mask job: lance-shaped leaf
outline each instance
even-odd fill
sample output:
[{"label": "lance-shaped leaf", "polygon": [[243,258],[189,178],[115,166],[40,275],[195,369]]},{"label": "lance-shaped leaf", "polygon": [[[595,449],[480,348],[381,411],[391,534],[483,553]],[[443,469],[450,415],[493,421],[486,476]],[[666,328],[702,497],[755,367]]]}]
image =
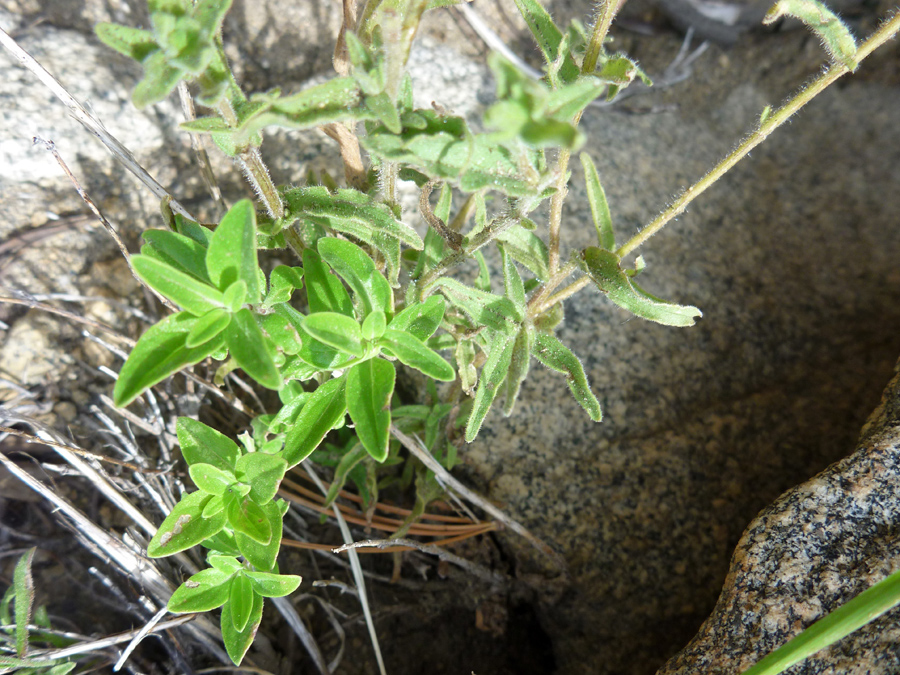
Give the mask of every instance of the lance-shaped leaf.
[{"label": "lance-shaped leaf", "polygon": [[512,302],[507,298],[470,288],[454,279],[442,278],[436,281],[434,285],[446,296],[450,303],[459,308],[472,319],[475,325],[484,325],[493,330],[510,334],[516,324],[514,317],[516,313],[516,309]]},{"label": "lance-shaped leaf", "polygon": [[396,375],[393,364],[381,358],[374,358],[355,365],[347,372],[346,397],[347,409],[356,429],[356,433],[367,452],[378,462],[383,462],[388,453],[389,432],[391,423],[390,400],[393,393]]},{"label": "lance-shaped leaf", "polygon": [[223,333],[231,355],[241,368],[256,381],[265,387],[277,390],[282,386],[282,378],[269,350],[267,341],[250,310],[244,308],[232,315],[232,320]]},{"label": "lance-shaped leaf", "polygon": [[142,62],[144,69],[144,77],[137,85],[132,95],[132,103],[140,109],[163,100],[177,85],[184,75],[184,70],[169,65],[166,54],[161,51],[153,51]]},{"label": "lance-shaped leaf", "polygon": [[518,223],[497,234],[496,240],[503,243],[505,249],[509,256],[529,269],[539,280],[544,281],[549,280],[549,253],[545,243],[537,236],[523,227]]},{"label": "lance-shaped leaf", "polygon": [[565,374],[568,385],[575,399],[588,413],[593,421],[598,422],[602,420],[602,413],[600,405],[590,388],[581,363],[575,355],[553,335],[549,333],[537,332],[532,349],[532,355],[548,368]]},{"label": "lance-shaped leaf", "polygon": [[226,514],[228,523],[235,532],[239,532],[249,537],[260,544],[265,545],[269,544],[272,538],[272,529],[266,514],[259,505],[248,496],[242,496],[234,487],[227,489],[224,495],[225,505],[224,513]]},{"label": "lance-shaped leaf", "polygon": [[150,328],[141,336],[119,374],[113,393],[114,403],[120,407],[126,406],[145,390],[163,380],[187,365],[195,364],[219,350],[224,344],[224,336],[220,334],[201,345],[191,348],[187,347],[186,339],[198,320],[186,312],[180,312],[168,317]]},{"label": "lance-shaped leaf", "polygon": [[511,257],[509,256],[504,247],[500,246],[503,269],[505,294],[512,303],[515,309],[514,319],[520,323],[524,318],[526,307],[526,300],[524,284],[516,266]]},{"label": "lance-shaped leaf", "polygon": [[15,566],[13,581],[15,604],[14,610],[15,616],[15,630],[16,652],[21,658],[26,655],[29,635],[28,628],[32,615],[34,596],[34,587],[31,567],[36,548],[31,548],[22,555]]},{"label": "lance-shaped leaf", "polygon": [[374,117],[384,124],[386,128],[394,133],[400,133],[402,129],[399,114],[396,107],[386,92],[366,97],[365,102],[366,107],[371,111]]},{"label": "lance-shaped leaf", "polygon": [[[296,354],[301,363],[297,363],[297,369],[305,371],[301,364],[306,364],[318,372],[339,369],[354,357],[331,347],[311,337],[303,328],[305,317],[287,304],[280,304],[275,307],[276,313],[286,319],[292,327],[303,336],[301,348]],[[289,379],[291,376],[285,370],[284,377]],[[306,377],[300,379],[309,379]]]},{"label": "lance-shaped leaf", "polygon": [[457,344],[454,354],[460,378],[461,387],[469,396],[474,396],[474,391],[478,376],[477,370],[474,364],[476,353],[475,347],[472,340],[460,340]]},{"label": "lance-shaped leaf", "polygon": [[406,365],[415,368],[427,376],[440,381],[454,381],[455,375],[452,366],[436,353],[415,337],[406,332],[387,329],[382,337],[377,341],[378,345],[386,350]]},{"label": "lance-shaped leaf", "polygon": [[560,86],[549,94],[545,101],[543,114],[550,118],[560,121],[570,122],[577,114],[582,113],[587,106],[601,95],[606,84],[596,77],[588,76],[582,76],[570,84]]},{"label": "lance-shaped leaf", "polygon": [[142,248],[142,253],[157,257],[180,271],[187,273],[206,283],[210,283],[206,265],[206,246],[192,238],[169,230],[148,230],[141,235],[148,245]]},{"label": "lance-shaped leaf", "polygon": [[503,408],[503,414],[507,416],[511,415],[523,382],[529,372],[534,335],[534,330],[524,325],[516,336],[513,347],[508,374],[504,383],[505,397]]},{"label": "lance-shaped leaf", "polygon": [[389,316],[393,313],[393,293],[389,282],[377,269],[373,261],[361,248],[346,240],[329,237],[318,241],[318,251],[324,260],[349,286],[362,306],[362,314],[365,318],[372,312],[378,310]]},{"label": "lance-shaped leaf", "polygon": [[211,567],[193,575],[174,591],[168,602],[167,608],[170,612],[177,613],[202,612],[210,611],[221,606],[228,600],[232,574]]},{"label": "lance-shaped leaf", "polygon": [[446,305],[443,295],[432,295],[423,302],[410,305],[397,314],[387,327],[391,329],[408,333],[423,342],[431,337],[440,325],[444,315]]},{"label": "lance-shaped leaf", "polygon": [[[548,12],[543,8],[537,0],[516,0],[516,4],[544,57],[546,64],[551,64],[557,59],[563,32],[556,26]],[[561,78],[565,81],[569,81],[577,77],[578,69],[570,57],[560,71]]]},{"label": "lance-shaped leaf", "polygon": [[241,280],[247,285],[247,301],[252,304],[258,303],[260,299],[257,252],[256,229],[256,214],[252,201],[245,199],[236,203],[223,218],[215,230],[206,255],[207,270],[212,283],[219,289],[223,291],[236,281]]},{"label": "lance-shaped leaf", "polygon": [[186,339],[185,346],[189,348],[193,348],[198,347],[208,342],[221,334],[228,326],[232,319],[232,314],[228,311],[224,309],[213,309],[197,319],[195,325],[189,333]]},{"label": "lance-shaped leaf", "polygon": [[364,352],[360,325],[353,319],[345,315],[332,312],[320,312],[306,317],[303,323],[303,328],[310,336],[323,343],[358,358],[363,356]]},{"label": "lance-shaped leaf", "polygon": [[702,312],[694,306],[683,306],[667,302],[653,296],[639,288],[621,268],[619,258],[614,253],[595,247],[589,247],[582,252],[581,261],[584,270],[601,291],[605,294],[616,304],[639,317],[665,325],[684,327],[694,325],[696,318],[702,316]]},{"label": "lance-shaped leaf", "polygon": [[147,554],[152,558],[168,556],[190,548],[215,535],[225,526],[226,518],[225,510],[209,518],[202,518],[203,509],[214,497],[202,491],[198,491],[184,496],[164,521],[148,545]]},{"label": "lance-shaped leaf", "polygon": [[242,574],[238,574],[233,579],[230,585],[230,590],[228,600],[228,606],[230,610],[231,620],[236,631],[241,631],[245,629],[251,614],[254,602],[254,592],[249,579]]},{"label": "lance-shaped leaf", "polygon": [[302,254],[304,274],[306,279],[307,295],[310,314],[322,312],[336,312],[349,317],[354,316],[351,298],[339,279],[329,272],[328,266],[324,264],[319,254],[311,249],[305,249]]},{"label": "lance-shaped leaf", "polygon": [[342,376],[324,383],[316,389],[299,414],[293,427],[286,436],[283,456],[291,468],[305,459],[319,444],[328,432],[342,420],[346,412],[346,402],[345,391],[346,377]]},{"label": "lance-shaped leaf", "polygon": [[817,34],[826,50],[834,61],[842,64],[853,72],[859,66],[856,58],[857,48],[854,38],[844,23],[822,3],[815,0],[778,0],[764,17],[763,23],[770,24],[785,15],[799,19]]},{"label": "lance-shaped leaf", "polygon": [[261,505],[266,503],[275,497],[280,483],[287,469],[287,463],[281,456],[256,452],[241,456],[236,465],[236,476],[242,482],[250,485],[249,497]]},{"label": "lance-shaped leaf", "polygon": [[223,294],[214,287],[159,260],[145,255],[133,255],[130,260],[139,277],[151,287],[186,311],[198,317],[213,309],[225,307]]},{"label": "lance-shaped leaf", "polygon": [[282,540],[283,526],[283,514],[278,502],[272,501],[260,506],[267,519],[272,533],[270,541],[266,544],[261,544],[238,530],[234,535],[235,543],[241,555],[257,569],[267,571],[274,568]]},{"label": "lance-shaped leaf", "polygon": [[221,629],[223,642],[229,656],[235,665],[240,665],[255,636],[262,618],[263,608],[263,597],[253,592],[253,600],[245,628],[241,631],[236,630],[232,618],[231,611],[223,611],[221,618]]},{"label": "lance-shaped leaf", "polygon": [[206,493],[220,496],[223,495],[228,487],[236,482],[235,474],[229,471],[224,471],[210,464],[199,463],[193,464],[189,467],[189,472],[191,479],[198,488]]},{"label": "lance-shaped leaf", "polygon": [[269,288],[263,303],[267,307],[290,300],[294,290],[302,288],[303,282],[302,280],[304,272],[303,268],[284,265],[278,265],[272,271],[269,276]]},{"label": "lance-shaped leaf", "polygon": [[208,555],[207,560],[211,567],[220,571],[229,576],[243,569],[243,565],[239,562],[235,556],[210,554],[212,555]]},{"label": "lance-shaped leaf", "polygon": [[627,56],[620,54],[616,54],[604,60],[599,70],[595,72],[595,76],[610,86],[607,92],[607,100],[612,100],[619,92],[630,84],[637,76],[646,86],[652,86],[652,81],[636,63]]},{"label": "lance-shaped leaf", "polygon": [[491,351],[481,373],[472,408],[466,428],[465,438],[467,442],[472,442],[476,437],[484,420],[508,373],[514,345],[514,334],[506,333],[499,333],[490,340]]},{"label": "lance-shaped leaf", "polygon": [[387,324],[384,311],[379,310],[375,310],[367,316],[362,325],[361,330],[363,339],[369,341],[379,338],[384,334]]},{"label": "lance-shaped leaf", "polygon": [[302,581],[302,577],[295,575],[274,574],[256,571],[249,571],[244,574],[250,581],[255,592],[264,597],[283,597],[289,595],[295,591]]},{"label": "lance-shaped leaf", "polygon": [[606,197],[595,166],[590,156],[586,153],[581,153],[580,158],[584,170],[587,193],[600,247],[608,251],[615,251],[615,236],[613,231],[611,217]]},{"label": "lance-shaped leaf", "polygon": [[176,423],[176,431],[183,457],[189,465],[203,463],[210,464],[223,471],[232,472],[240,455],[240,450],[234,441],[216,430],[196,420],[186,417],[179,417]]}]

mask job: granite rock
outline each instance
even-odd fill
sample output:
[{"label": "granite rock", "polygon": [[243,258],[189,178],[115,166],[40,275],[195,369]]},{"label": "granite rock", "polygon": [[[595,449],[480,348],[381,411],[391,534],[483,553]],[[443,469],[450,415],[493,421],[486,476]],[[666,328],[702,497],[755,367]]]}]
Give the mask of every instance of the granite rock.
[{"label": "granite rock", "polygon": [[[885,392],[882,402],[865,426],[856,451],[803,484],[785,493],[757,516],[744,533],[734,553],[725,586],[713,612],[694,639],[657,674],[670,675],[703,672],[712,675],[738,673],[862,591],[900,569],[897,527],[898,505],[897,492],[900,481],[900,363],[898,372]],[[790,672],[805,675],[836,672],[851,674],[888,675],[900,671],[900,630],[894,610],[794,667]]]}]

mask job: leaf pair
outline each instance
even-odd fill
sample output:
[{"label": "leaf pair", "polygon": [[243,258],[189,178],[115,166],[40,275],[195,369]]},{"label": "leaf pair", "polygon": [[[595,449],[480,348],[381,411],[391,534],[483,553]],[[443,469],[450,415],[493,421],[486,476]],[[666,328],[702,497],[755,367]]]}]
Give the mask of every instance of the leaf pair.
[{"label": "leaf pair", "polygon": [[192,576],[175,591],[168,602],[168,610],[174,613],[204,612],[222,607],[221,626],[223,639],[228,655],[236,665],[240,664],[254,638],[262,616],[264,597],[284,597],[296,590],[302,580],[300,576],[275,574],[246,569],[235,557],[219,555],[209,555],[209,561],[212,566]]}]

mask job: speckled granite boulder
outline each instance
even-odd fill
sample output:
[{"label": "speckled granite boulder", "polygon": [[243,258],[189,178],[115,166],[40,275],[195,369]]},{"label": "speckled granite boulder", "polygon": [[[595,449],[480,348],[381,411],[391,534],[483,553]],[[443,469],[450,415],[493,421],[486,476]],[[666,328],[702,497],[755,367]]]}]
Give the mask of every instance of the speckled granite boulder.
[{"label": "speckled granite boulder", "polygon": [[[712,614],[689,645],[661,669],[658,675],[684,675],[702,672],[711,675],[739,673],[832,610],[900,568],[900,550],[897,530],[900,487],[900,368],[879,406],[865,427],[856,452],[800,486],[785,493],[750,524],[733,555],[725,587]],[[800,664],[790,672],[800,675],[827,673],[890,675],[900,672],[900,628],[895,610]]]}]

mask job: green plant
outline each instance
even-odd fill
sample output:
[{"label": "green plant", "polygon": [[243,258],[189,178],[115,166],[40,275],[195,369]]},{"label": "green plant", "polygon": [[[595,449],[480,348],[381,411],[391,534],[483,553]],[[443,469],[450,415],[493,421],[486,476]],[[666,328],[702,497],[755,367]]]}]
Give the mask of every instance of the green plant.
[{"label": "green plant", "polygon": [[[602,185],[590,155],[581,154],[598,243],[563,259],[560,233],[570,157],[584,142],[577,125],[586,107],[602,94],[611,99],[637,79],[650,82],[634,61],[604,48],[617,3],[602,3],[590,34],[577,22],[564,31],[535,0],[516,1],[545,59],[545,78],[534,82],[496,54],[488,60],[497,82],[497,100],[483,115],[484,132],[474,132],[463,118],[437,110],[416,109],[405,67],[422,13],[450,3],[439,0],[369,0],[358,17],[346,15],[335,54],[336,78],[290,95],[277,90],[245,96],[227,66],[220,35],[229,0],[150,0],[152,31],[101,23],[96,32],[105,43],[144,64],[145,74],[133,97],[139,107],[163,100],[184,79],[198,84],[198,101],[216,113],[182,125],[190,132],[209,135],[222,151],[240,161],[264,208],[259,213],[249,199],[236,202],[213,230],[162,207],[168,229],[145,232],[141,254],[130,258],[135,272],[149,286],[181,309],[145,331],[122,369],[113,395],[121,407],[176,371],[209,358],[222,362],[217,381],[238,367],[262,387],[278,392],[281,408],[255,418],[241,446],[219,432],[187,417],[179,420],[176,432],[197,491],[184,496],[151,540],[147,553],[158,558],[202,543],[209,551],[210,566],[184,583],[170,599],[170,611],[206,611],[222,606],[222,633],[230,657],[239,664],[251,643],[263,611],[263,598],[287,595],[300,583],[299,577],[280,574],[276,562],[286,504],[275,497],[286,470],[309,458],[337,466],[331,499],[349,478],[371,499],[376,466],[403,462],[391,427],[423,435],[427,449],[449,468],[462,443],[474,440],[497,397],[510,415],[533,359],[563,374],[577,402],[598,422],[603,414],[578,358],[554,334],[565,314],[562,301],[591,283],[617,305],[644,319],[671,326],[692,326],[701,310],[659,299],[635,282],[646,266],[639,256],[631,268],[622,261],[800,107],[896,32],[899,22],[891,21],[859,49],[843,24],[814,0],[781,0],[770,15],[797,15],[821,35],[834,65],[819,80],[777,111],[764,110],[759,127],[738,149],[639,234],[618,248]],[[340,146],[348,188],[340,188],[326,175],[299,188],[274,186],[257,151],[268,126],[298,129],[321,126]],[[421,372],[429,383],[430,405],[404,405],[395,394],[397,362]],[[420,210],[429,227],[424,239],[400,219],[397,180],[413,181],[420,190]],[[303,265],[261,268],[258,249],[291,248]],[[434,475],[411,458],[406,464],[417,476],[420,502],[439,493]],[[483,248],[493,243],[499,252],[504,292],[494,292]],[[466,260],[475,260],[481,272],[471,285],[453,275]],[[538,227],[531,215],[549,199],[547,226]],[[453,191],[465,198],[454,212]],[[333,429],[340,445],[324,443]],[[582,277],[557,290],[577,270]],[[439,354],[450,351],[454,366]],[[441,186],[435,206],[430,194]]]}]

